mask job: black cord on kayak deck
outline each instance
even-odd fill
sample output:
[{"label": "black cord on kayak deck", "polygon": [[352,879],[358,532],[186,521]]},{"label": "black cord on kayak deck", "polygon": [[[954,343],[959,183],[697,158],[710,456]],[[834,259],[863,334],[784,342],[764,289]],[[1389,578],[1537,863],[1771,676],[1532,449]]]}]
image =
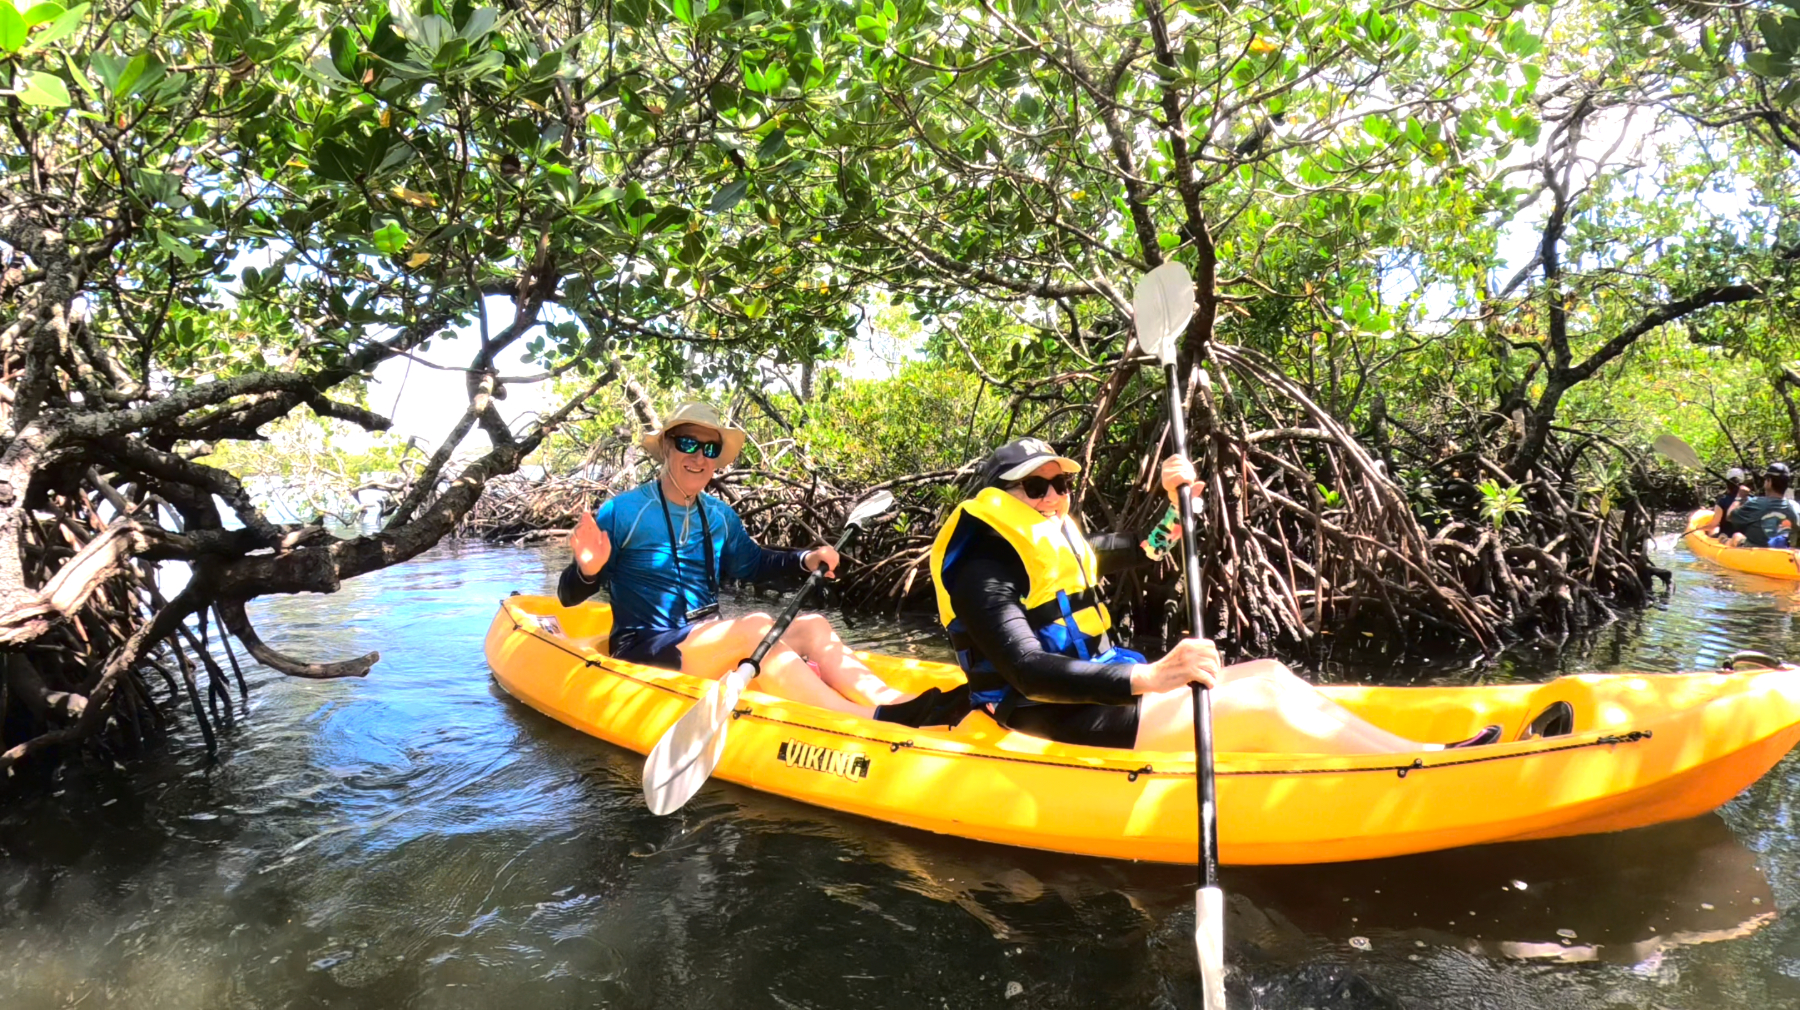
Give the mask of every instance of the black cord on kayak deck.
[{"label": "black cord on kayak deck", "polygon": [[[929,754],[1126,775],[1128,781],[1135,782],[1141,777],[1191,778],[1196,771],[1159,771],[1147,763],[1136,768],[1104,766],[981,751],[951,750],[919,745],[916,739],[896,740],[786,719],[745,708],[732,711],[733,719],[744,718],[887,746],[894,753],[903,747]],[[1652,730],[1634,730],[1620,734],[1613,734],[1526,751],[1481,755],[1427,764],[1419,757],[1406,764],[1357,767],[1310,767],[1275,769],[1216,769],[1217,776],[1333,775],[1391,771],[1404,780],[1412,772],[1523,758],[1571,750],[1634,743],[1653,738]],[[695,701],[699,697],[655,681],[639,677],[564,646],[538,628],[525,628],[508,608],[507,612],[515,630],[534,632],[542,640],[591,667]]]}]

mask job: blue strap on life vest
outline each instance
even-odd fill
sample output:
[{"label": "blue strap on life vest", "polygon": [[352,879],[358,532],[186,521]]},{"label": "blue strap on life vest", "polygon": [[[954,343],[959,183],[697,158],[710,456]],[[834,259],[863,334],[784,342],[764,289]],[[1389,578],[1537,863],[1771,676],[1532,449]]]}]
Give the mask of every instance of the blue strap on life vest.
[{"label": "blue strap on life vest", "polygon": [[1063,621],[1069,630],[1070,638],[1075,647],[1080,659],[1086,661],[1090,659],[1085,636],[1079,627],[1074,616],[1068,594],[1064,591],[1059,589],[1056,594],[1063,617]]},{"label": "blue strap on life vest", "polygon": [[1149,662],[1145,656],[1132,650],[1116,647],[1109,648],[1094,658],[1093,662],[1109,665],[1127,665]]},{"label": "blue strap on life vest", "polygon": [[970,696],[973,707],[986,709],[991,716],[994,710],[1006,697],[1013,689],[1009,685],[985,691],[972,692]]}]

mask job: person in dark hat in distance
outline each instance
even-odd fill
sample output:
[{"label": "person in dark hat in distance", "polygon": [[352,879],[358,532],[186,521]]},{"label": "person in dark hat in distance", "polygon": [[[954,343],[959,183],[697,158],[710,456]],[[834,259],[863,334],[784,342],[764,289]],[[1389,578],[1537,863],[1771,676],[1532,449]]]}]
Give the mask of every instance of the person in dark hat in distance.
[{"label": "person in dark hat in distance", "polygon": [[1794,539],[1796,529],[1800,529],[1800,506],[1786,496],[1791,480],[1791,470],[1786,463],[1770,462],[1763,470],[1763,494],[1743,498],[1730,509],[1727,520],[1732,530],[1731,543],[1736,545],[1785,548],[1797,546]]}]

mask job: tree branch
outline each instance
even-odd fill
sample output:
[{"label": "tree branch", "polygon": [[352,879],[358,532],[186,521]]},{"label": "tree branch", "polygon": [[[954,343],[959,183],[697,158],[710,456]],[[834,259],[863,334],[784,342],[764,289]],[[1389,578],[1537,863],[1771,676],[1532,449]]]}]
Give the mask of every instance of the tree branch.
[{"label": "tree branch", "polygon": [[371,652],[353,659],[327,663],[315,663],[298,660],[277,651],[265,644],[249,622],[243,600],[220,600],[216,609],[227,630],[242,642],[251,656],[264,665],[286,675],[310,679],[334,679],[365,676],[380,657],[379,651]]}]

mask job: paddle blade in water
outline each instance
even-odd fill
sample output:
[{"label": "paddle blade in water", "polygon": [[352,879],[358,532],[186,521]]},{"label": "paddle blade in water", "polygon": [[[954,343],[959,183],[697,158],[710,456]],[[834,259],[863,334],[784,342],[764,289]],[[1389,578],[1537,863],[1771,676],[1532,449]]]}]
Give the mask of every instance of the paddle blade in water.
[{"label": "paddle blade in water", "polygon": [[1205,1010],[1226,1010],[1224,983],[1224,902],[1222,890],[1217,887],[1204,887],[1196,890],[1196,929],[1195,933],[1204,1006]]},{"label": "paddle blade in water", "polygon": [[706,692],[659,740],[646,760],[643,775],[643,790],[647,805],[657,815],[667,815],[681,808],[709,778],[723,753],[732,711],[745,685],[757,675],[756,667],[746,662],[709,686]]},{"label": "paddle blade in water", "polygon": [[1654,450],[1681,466],[1696,469],[1702,468],[1702,463],[1696,451],[1682,439],[1672,434],[1661,434],[1652,441],[1651,446]]},{"label": "paddle blade in water", "polygon": [[1140,281],[1134,293],[1134,308],[1136,335],[1140,348],[1164,364],[1172,364],[1175,359],[1178,332],[1184,330],[1196,307],[1194,287],[1186,270],[1179,262],[1168,260],[1145,275]]}]

